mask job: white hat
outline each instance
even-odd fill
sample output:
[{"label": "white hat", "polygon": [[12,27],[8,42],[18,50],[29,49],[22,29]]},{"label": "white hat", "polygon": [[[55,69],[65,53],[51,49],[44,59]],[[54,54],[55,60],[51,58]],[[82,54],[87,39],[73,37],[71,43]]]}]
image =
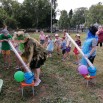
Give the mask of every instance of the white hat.
[{"label": "white hat", "polygon": [[45,36],[48,37],[48,35]]},{"label": "white hat", "polygon": [[24,32],[22,31],[18,31],[18,33],[16,34],[20,35],[24,35]]},{"label": "white hat", "polygon": [[55,36],[60,36],[57,34],[55,34]]},{"label": "white hat", "polygon": [[14,32],[14,34],[17,34],[17,32]]},{"label": "white hat", "polygon": [[76,36],[80,36],[80,34],[76,34]]}]

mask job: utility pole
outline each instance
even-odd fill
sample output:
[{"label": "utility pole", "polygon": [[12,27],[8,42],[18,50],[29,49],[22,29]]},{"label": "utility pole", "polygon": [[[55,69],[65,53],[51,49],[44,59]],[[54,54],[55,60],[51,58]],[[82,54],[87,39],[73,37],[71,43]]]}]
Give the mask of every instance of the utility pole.
[{"label": "utility pole", "polygon": [[53,0],[51,0],[51,35],[52,33],[52,4]]}]

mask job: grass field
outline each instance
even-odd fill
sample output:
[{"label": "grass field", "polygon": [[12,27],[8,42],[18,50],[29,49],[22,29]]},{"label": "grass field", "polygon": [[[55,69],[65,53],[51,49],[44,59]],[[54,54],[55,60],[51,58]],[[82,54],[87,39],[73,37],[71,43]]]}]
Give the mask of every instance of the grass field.
[{"label": "grass field", "polygon": [[[75,58],[72,51],[71,50],[70,56],[70,60],[63,62],[61,61],[62,55],[58,56],[54,50],[53,56],[52,58],[48,58],[46,62],[42,67],[41,70],[42,70],[41,75],[41,80],[42,80],[41,84],[37,87],[35,87],[35,95],[33,98],[31,88],[25,88],[24,93],[24,97],[21,96],[21,92],[19,88],[20,87],[20,83],[18,83],[14,80],[13,76],[16,71],[15,68],[16,63],[15,59],[15,55],[13,53],[11,54],[12,64],[13,64],[11,68],[8,70],[6,70],[3,66],[2,54],[1,56],[0,54],[0,73],[1,77],[4,81],[4,84],[2,90],[0,94],[0,103],[103,103],[103,63],[102,65],[103,57],[103,46],[102,48],[98,47],[97,51],[97,55],[94,64],[97,68],[98,72],[97,73],[96,81],[97,81],[95,86],[88,85],[90,86],[88,87],[86,87],[86,85],[85,81],[82,76],[78,74],[77,69],[77,65],[74,65],[73,63],[75,59]],[[83,41],[85,37],[85,33],[81,35],[82,41]],[[36,34],[31,36],[34,37],[38,38],[38,35]],[[72,34],[71,35],[74,39],[74,34]],[[72,49],[74,48],[72,45]]]}]

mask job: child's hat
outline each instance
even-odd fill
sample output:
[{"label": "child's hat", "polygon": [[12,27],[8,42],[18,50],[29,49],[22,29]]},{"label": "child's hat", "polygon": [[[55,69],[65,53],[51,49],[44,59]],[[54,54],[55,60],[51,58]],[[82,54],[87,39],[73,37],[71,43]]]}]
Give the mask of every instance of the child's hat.
[{"label": "child's hat", "polygon": [[77,34],[75,35],[80,37],[80,34]]},{"label": "child's hat", "polygon": [[8,30],[5,29],[0,32],[3,34],[7,34],[8,35],[9,34]]},{"label": "child's hat", "polygon": [[24,35],[24,32],[22,31],[18,31],[18,33],[16,34],[20,35]]},{"label": "child's hat", "polygon": [[45,36],[48,37],[48,35]]},{"label": "child's hat", "polygon": [[60,36],[57,34],[55,34],[55,36]]}]

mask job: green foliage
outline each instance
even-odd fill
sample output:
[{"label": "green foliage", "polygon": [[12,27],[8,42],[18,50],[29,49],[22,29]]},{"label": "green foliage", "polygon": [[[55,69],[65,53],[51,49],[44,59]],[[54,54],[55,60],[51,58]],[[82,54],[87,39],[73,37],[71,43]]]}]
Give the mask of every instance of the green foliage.
[{"label": "green foliage", "polygon": [[97,23],[102,24],[103,24],[103,5],[100,3],[96,4],[98,5],[92,5],[88,11],[86,15],[86,19],[87,25],[93,24],[97,22]]},{"label": "green foliage", "polygon": [[59,21],[59,27],[62,29],[68,29],[68,24],[69,22],[68,15],[66,10],[62,10],[64,11],[61,11],[61,15]]},{"label": "green foliage", "polygon": [[[6,20],[7,25],[8,25],[12,28],[18,27],[21,28],[33,28],[31,27],[36,28],[50,28],[51,11],[51,2],[48,0],[24,0],[23,4],[20,4],[18,1],[14,0],[0,0],[1,6],[0,4],[0,8],[3,10],[0,10],[0,14],[2,15],[2,11],[3,13],[5,10],[5,14],[6,18],[8,15],[8,19],[7,17]],[[55,23],[56,19],[55,21],[56,14],[55,10],[57,5],[56,0],[53,0],[53,16],[54,18],[53,23]],[[5,19],[3,19],[3,21],[2,20],[0,16],[0,22],[4,22],[5,22]]]},{"label": "green foliage", "polygon": [[[68,15],[67,17],[67,11],[65,11],[66,13],[63,14],[62,12],[59,20],[59,24],[60,28],[73,28],[71,27],[75,28],[77,25],[79,27],[80,24],[85,24],[85,26],[89,26],[95,24],[97,21],[97,23],[102,25],[103,23],[103,5],[100,1],[98,4],[94,5],[92,5],[89,9],[89,11],[87,8],[83,7],[75,9],[73,13],[72,9],[70,10]],[[67,19],[68,17],[68,21]],[[66,16],[63,16],[64,15]]]},{"label": "green foliage", "polygon": [[87,8],[82,7],[77,9],[74,11],[74,14],[71,21],[73,23],[71,24],[75,26],[78,25],[85,23],[85,13],[87,10]]}]

